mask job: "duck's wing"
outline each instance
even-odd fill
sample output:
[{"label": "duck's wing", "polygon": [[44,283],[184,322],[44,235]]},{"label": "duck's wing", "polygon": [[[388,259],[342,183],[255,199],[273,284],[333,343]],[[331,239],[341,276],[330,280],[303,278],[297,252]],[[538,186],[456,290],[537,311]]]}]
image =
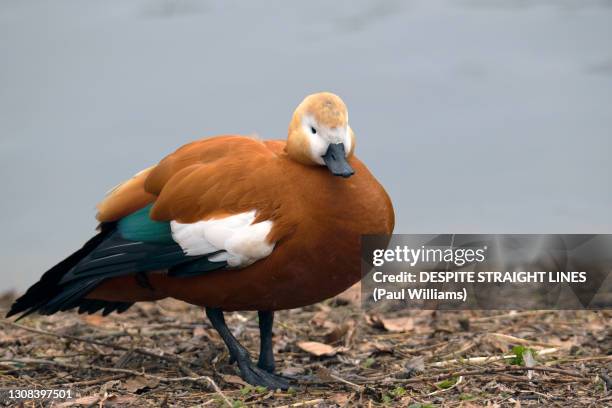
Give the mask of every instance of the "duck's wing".
[{"label": "duck's wing", "polygon": [[[209,270],[210,266],[204,262],[236,268],[247,266],[271,253],[276,242],[291,232],[294,226],[290,209],[295,199],[282,192],[286,190],[279,158],[281,147],[279,143],[261,141],[250,137],[223,136],[190,143],[165,158],[157,165],[140,173],[114,190],[99,206],[98,219],[103,222],[116,221],[118,230],[114,237],[115,242],[99,254],[86,269],[73,271],[75,276],[96,273],[101,265],[118,273],[122,263],[147,255],[148,263],[140,262],[138,269],[170,268],[170,274],[178,276],[197,273],[198,269]],[[186,266],[185,260],[198,260]],[[181,255],[180,259],[175,259],[176,254]]]},{"label": "duck's wing", "polygon": [[[250,137],[230,136],[220,136],[187,144],[165,158],[157,165],[142,172],[117,188],[99,205],[98,219],[102,222],[117,222],[121,238],[131,241],[150,243],[157,237],[178,246],[188,256],[211,255],[216,260],[227,261],[230,267],[245,266],[268,255],[275,243],[291,232],[296,224],[290,220],[296,216],[291,210],[298,201],[292,194],[283,194],[289,187],[283,180],[283,168],[278,157],[282,150],[280,142],[264,142]],[[143,210],[148,204],[152,208]]]},{"label": "duck's wing", "polygon": [[157,196],[149,215],[155,220],[184,224],[192,224],[209,220],[232,220],[239,223],[253,214],[252,225],[268,221],[273,224],[268,239],[272,242],[276,242],[291,232],[295,224],[292,220],[296,215],[294,210],[299,201],[299,197],[288,192],[293,186],[286,179],[282,162],[279,158],[277,144],[262,141],[247,137],[221,137],[197,142],[185,146],[161,161],[151,172],[146,179],[144,185],[146,191]]}]

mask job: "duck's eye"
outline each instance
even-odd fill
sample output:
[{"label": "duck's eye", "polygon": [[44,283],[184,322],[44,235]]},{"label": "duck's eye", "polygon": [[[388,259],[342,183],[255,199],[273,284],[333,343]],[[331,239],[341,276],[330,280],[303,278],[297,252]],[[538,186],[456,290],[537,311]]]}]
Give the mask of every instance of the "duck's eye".
[{"label": "duck's eye", "polygon": [[317,130],[313,127],[312,128],[312,125],[310,129],[312,134],[317,134]]}]

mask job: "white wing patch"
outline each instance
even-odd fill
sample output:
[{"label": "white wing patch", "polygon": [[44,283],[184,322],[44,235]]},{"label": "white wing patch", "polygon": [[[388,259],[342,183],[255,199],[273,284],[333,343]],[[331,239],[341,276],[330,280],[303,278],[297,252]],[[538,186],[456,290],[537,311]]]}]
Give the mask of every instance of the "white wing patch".
[{"label": "white wing patch", "polygon": [[212,219],[189,224],[184,224],[174,221],[170,223],[173,240],[178,243],[187,255],[203,255],[221,251],[225,251],[208,257],[209,261],[226,261],[230,267],[245,267],[269,255],[274,247],[274,243],[268,243],[266,238],[272,228],[273,222],[265,221],[254,224],[256,210],[246,212],[219,219]]}]

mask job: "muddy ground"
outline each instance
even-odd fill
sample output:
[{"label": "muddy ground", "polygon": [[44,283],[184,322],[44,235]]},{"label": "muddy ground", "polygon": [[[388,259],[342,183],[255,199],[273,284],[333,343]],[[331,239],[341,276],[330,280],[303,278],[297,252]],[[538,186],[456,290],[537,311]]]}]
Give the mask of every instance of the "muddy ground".
[{"label": "muddy ground", "polygon": [[[277,367],[280,373],[295,380],[295,388],[284,392],[253,387],[241,382],[220,338],[205,319],[202,309],[172,300],[137,304],[124,314],[105,317],[65,313],[49,317],[33,316],[16,323],[11,320],[0,320],[0,405],[32,407],[220,407],[225,406],[344,407],[348,406],[461,407],[579,406],[584,407],[612,406],[612,312],[578,311],[486,312],[476,311],[454,312],[415,311],[381,315],[364,313],[358,301],[358,291],[353,290],[329,301],[304,308],[276,313],[274,336]],[[228,314],[226,318],[237,338],[256,356],[259,344],[259,337],[256,312]],[[9,396],[10,389],[54,389],[72,391],[72,399],[16,399]],[[0,304],[0,312],[4,314],[13,295],[6,294]]]}]

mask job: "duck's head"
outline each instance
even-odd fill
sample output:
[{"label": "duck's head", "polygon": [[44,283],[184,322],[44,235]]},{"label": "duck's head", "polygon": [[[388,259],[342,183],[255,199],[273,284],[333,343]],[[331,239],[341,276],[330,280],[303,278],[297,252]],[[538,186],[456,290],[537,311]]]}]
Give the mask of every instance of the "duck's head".
[{"label": "duck's head", "polygon": [[346,106],[340,97],[331,93],[323,92],[307,96],[296,109],[289,126],[287,145],[288,155],[294,160],[307,165],[322,165],[327,167],[333,175],[340,176],[347,178],[355,173],[347,160],[353,153],[355,145],[355,137],[348,123],[348,114]]}]

